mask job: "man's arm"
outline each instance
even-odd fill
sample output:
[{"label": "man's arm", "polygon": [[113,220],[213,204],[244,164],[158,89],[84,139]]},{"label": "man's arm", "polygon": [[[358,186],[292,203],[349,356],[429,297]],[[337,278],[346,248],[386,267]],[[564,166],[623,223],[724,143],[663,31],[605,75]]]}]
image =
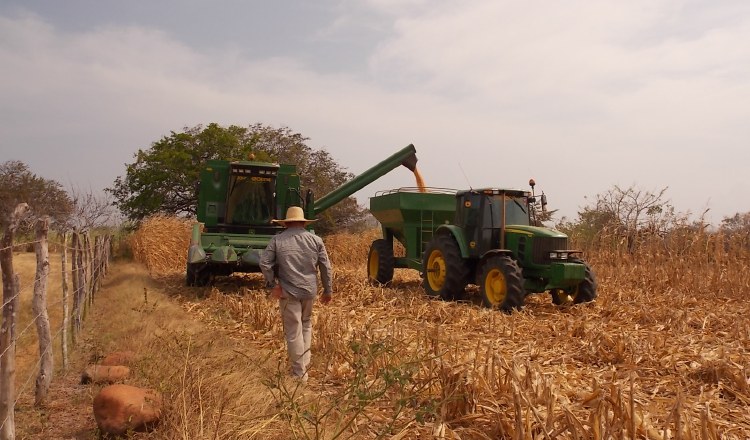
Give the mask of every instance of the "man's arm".
[{"label": "man's arm", "polygon": [[330,261],[325,246],[320,239],[318,249],[318,267],[320,271],[322,284],[323,284],[323,295],[331,297],[332,293],[332,270]]},{"label": "man's arm", "polygon": [[274,266],[276,262],[276,241],[274,236],[261,254],[259,265],[266,282],[266,288],[273,288],[276,284],[274,270]]}]

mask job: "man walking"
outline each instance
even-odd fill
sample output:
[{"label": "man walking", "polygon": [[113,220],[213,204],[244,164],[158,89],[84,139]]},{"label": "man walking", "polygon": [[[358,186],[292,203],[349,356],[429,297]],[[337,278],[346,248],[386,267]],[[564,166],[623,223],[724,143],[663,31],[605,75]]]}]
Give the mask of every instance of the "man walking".
[{"label": "man walking", "polygon": [[332,293],[331,266],[324,244],[321,238],[306,230],[306,226],[315,220],[305,219],[302,208],[295,206],[288,208],[285,219],[272,221],[282,224],[287,230],[274,236],[261,256],[260,267],[266,281],[266,286],[272,289],[271,297],[278,298],[292,375],[303,381],[307,380],[307,372],[310,362],[310,351],[312,332],[311,318],[313,305],[317,292],[317,274],[319,269],[323,286],[322,303],[326,304],[330,302]]}]

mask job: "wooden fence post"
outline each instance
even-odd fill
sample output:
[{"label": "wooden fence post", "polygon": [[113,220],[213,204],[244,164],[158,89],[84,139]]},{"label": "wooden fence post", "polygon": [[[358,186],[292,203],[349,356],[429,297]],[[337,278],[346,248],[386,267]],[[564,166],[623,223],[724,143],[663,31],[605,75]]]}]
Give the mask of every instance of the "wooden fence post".
[{"label": "wooden fence post", "polygon": [[94,297],[100,286],[100,271],[101,273],[100,265],[101,253],[100,249],[102,236],[98,235],[94,237],[93,256],[93,276],[92,299],[92,305],[95,299]]},{"label": "wooden fence post", "polygon": [[62,247],[61,262],[62,270],[61,274],[62,280],[62,305],[63,309],[62,326],[61,339],[62,359],[63,369],[67,371],[68,365],[68,350],[67,350],[69,318],[68,292],[67,271],[67,231],[62,233]]},{"label": "wooden fence post", "polygon": [[36,381],[35,406],[39,406],[45,398],[49,389],[53,372],[53,358],[51,332],[47,307],[47,283],[49,271],[48,233],[50,221],[49,217],[45,216],[37,221],[35,250],[37,262],[37,266],[32,305],[32,311],[35,317],[39,343],[40,365]]},{"label": "wooden fence post", "polygon": [[87,293],[88,289],[87,272],[88,266],[87,268],[86,254],[85,250],[87,246],[87,233],[85,232],[81,234],[79,241],[78,258],[78,267],[80,280],[79,303],[80,307],[79,312],[82,315],[79,321],[81,326],[83,319],[85,319],[87,311]]},{"label": "wooden fence post", "polygon": [[84,246],[83,251],[85,272],[86,288],[84,294],[84,300],[86,304],[86,312],[90,309],[92,303],[91,303],[93,287],[93,277],[91,251],[90,231],[86,231],[84,235]]},{"label": "wooden fence post", "polygon": [[73,289],[73,302],[72,319],[73,323],[72,332],[73,345],[77,345],[78,336],[78,332],[80,328],[80,322],[79,324],[80,316],[79,311],[80,307],[78,294],[80,287],[80,281],[78,277],[77,253],[79,238],[78,232],[74,230],[72,233],[71,258],[71,274]]},{"label": "wooden fence post", "polygon": [[78,306],[76,320],[76,331],[79,332],[82,330],[82,320],[84,315],[85,301],[85,292],[86,288],[85,277],[85,268],[83,262],[83,257],[84,235],[80,232],[78,232],[77,248],[75,249],[76,267],[76,276],[78,280],[78,288],[76,292],[76,299]]},{"label": "wooden fence post", "polygon": [[28,209],[27,203],[21,203],[15,208],[10,221],[6,228],[0,247],[0,267],[2,271],[3,291],[2,324],[0,328],[0,440],[15,440],[15,342],[16,336],[15,321],[19,303],[19,279],[13,268],[13,236],[22,217]]}]

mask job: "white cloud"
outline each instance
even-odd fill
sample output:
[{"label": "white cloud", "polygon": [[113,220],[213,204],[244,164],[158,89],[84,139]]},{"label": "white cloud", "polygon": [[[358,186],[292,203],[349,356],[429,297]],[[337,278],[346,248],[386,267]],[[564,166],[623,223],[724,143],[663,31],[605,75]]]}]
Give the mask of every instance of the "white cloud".
[{"label": "white cloud", "polygon": [[[140,26],[108,26],[77,33],[62,32],[38,17],[0,18],[0,95],[0,142],[4,157],[26,160],[35,171],[63,182],[90,174],[95,186],[108,186],[134,152],[173,130],[201,123],[286,125],[311,138],[311,146],[325,147],[352,172],[360,172],[408,143],[416,143],[421,168],[430,185],[443,187],[522,186],[533,176],[565,215],[573,216],[586,197],[602,192],[614,184],[635,184],[651,190],[667,186],[677,209],[701,211],[708,200],[719,216],[750,210],[725,190],[727,178],[739,191],[750,191],[743,165],[749,161],[747,121],[750,117],[750,51],[743,42],[750,41],[750,25],[740,3],[727,11],[708,4],[698,14],[681,1],[591,2],[580,0],[568,2],[414,2],[372,1],[367,4],[392,20],[392,32],[370,56],[370,70],[365,78],[349,71],[321,75],[298,59],[284,57],[252,59],[235,47],[203,53],[181,43],[165,32]],[[363,200],[378,189],[414,185],[410,175],[398,170],[359,193]],[[347,14],[345,26],[353,25]]]}]

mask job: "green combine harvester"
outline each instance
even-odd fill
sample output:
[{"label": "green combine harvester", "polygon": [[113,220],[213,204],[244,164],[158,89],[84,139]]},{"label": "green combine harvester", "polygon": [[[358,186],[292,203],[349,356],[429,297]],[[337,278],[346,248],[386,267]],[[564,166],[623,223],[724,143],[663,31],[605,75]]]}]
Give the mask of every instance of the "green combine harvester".
[{"label": "green combine harvester", "polygon": [[300,186],[300,179],[295,165],[248,161],[209,160],[200,174],[199,198],[197,216],[199,224],[193,226],[186,271],[186,285],[191,286],[205,286],[217,275],[230,275],[235,272],[259,272],[260,255],[273,236],[283,231],[284,227],[271,222],[284,217],[289,206],[300,206],[304,208],[306,218],[313,218],[399,166],[403,165],[413,172],[416,168],[417,160],[415,147],[411,144],[388,158],[316,201],[311,191],[307,190],[303,196]]},{"label": "green combine harvester", "polygon": [[[411,268],[422,272],[424,290],[427,294],[449,300],[460,298],[469,283],[480,286],[483,305],[508,311],[522,308],[526,294],[549,291],[555,304],[588,302],[596,298],[596,283],[591,267],[581,259],[581,251],[568,249],[568,236],[558,231],[536,225],[535,205],[546,205],[546,196],[534,197],[532,180],[532,191],[490,188],[459,191],[429,188],[425,193],[413,187],[379,193],[370,199],[370,210],[381,224],[384,238],[373,241],[368,256],[368,277],[371,282],[386,284],[391,282],[395,268]],[[394,257],[394,239],[406,248],[405,256]]]}]

